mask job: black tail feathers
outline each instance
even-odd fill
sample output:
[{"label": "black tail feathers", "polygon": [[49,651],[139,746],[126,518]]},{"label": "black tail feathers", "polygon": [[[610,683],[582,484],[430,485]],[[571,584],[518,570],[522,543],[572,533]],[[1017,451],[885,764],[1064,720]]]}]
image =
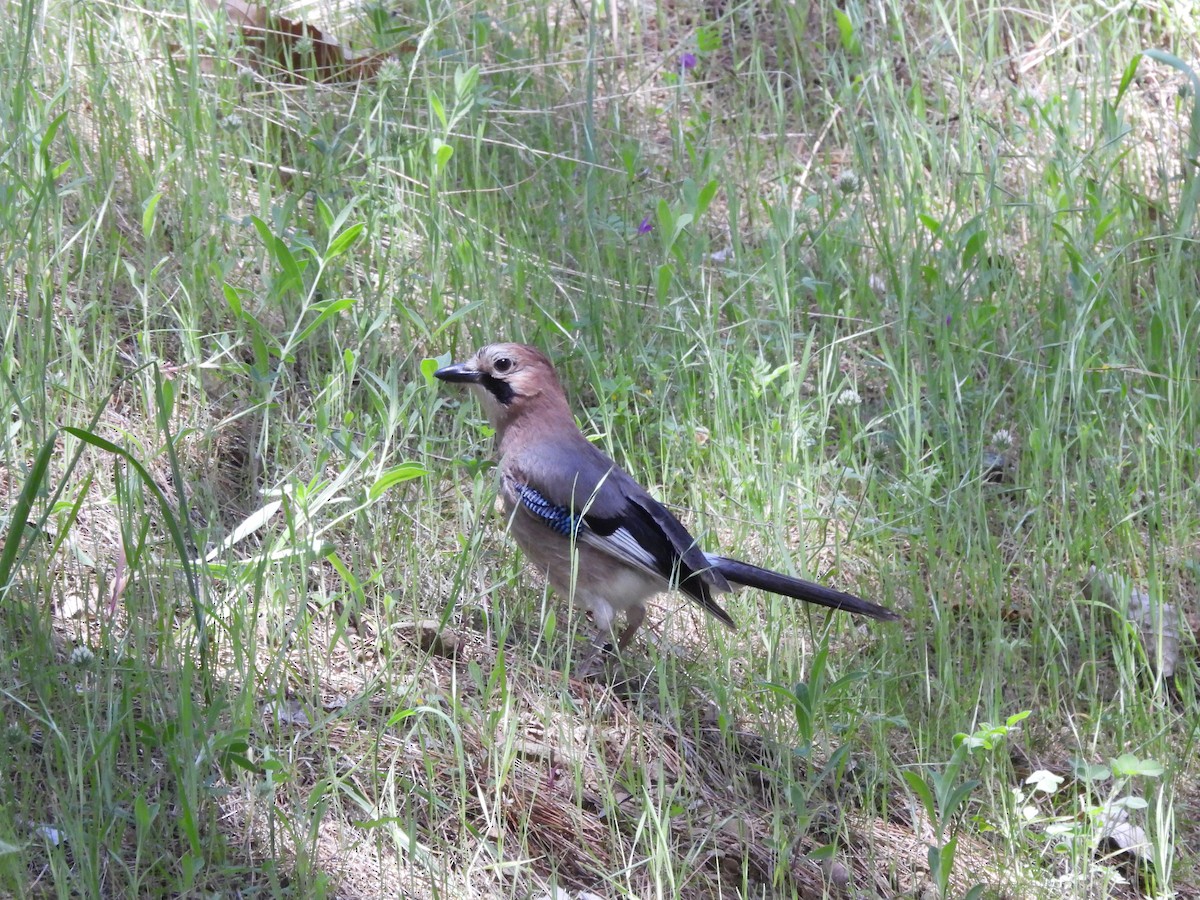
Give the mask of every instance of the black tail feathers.
[{"label": "black tail feathers", "polygon": [[767,591],[799,600],[880,620],[891,621],[899,620],[901,616],[888,609],[853,595],[813,582],[789,576],[740,561],[724,557],[709,555],[709,562],[730,582]]}]

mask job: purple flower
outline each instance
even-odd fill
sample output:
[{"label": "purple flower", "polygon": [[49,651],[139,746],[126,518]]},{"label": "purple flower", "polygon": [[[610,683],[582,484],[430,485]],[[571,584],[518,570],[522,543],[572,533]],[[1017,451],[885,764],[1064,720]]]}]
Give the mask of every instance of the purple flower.
[{"label": "purple flower", "polygon": [[648,214],[643,219],[639,225],[637,231],[639,235],[648,233],[653,230],[654,226]]},{"label": "purple flower", "polygon": [[697,59],[696,55],[690,52],[685,52],[680,55],[679,66],[680,71],[693,70],[697,63]]}]

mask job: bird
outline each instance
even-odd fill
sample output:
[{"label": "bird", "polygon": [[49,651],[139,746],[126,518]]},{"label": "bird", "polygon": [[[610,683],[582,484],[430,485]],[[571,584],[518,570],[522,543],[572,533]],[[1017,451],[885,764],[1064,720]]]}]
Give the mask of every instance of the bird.
[{"label": "bird", "polygon": [[[483,347],[467,360],[437,369],[433,376],[444,382],[470,385],[493,428],[500,483],[499,494],[510,534],[557,592],[571,598],[591,614],[598,640],[624,650],[643,623],[649,598],[676,588],[732,630],[737,624],[715,598],[743,586],[753,588],[883,621],[899,620],[897,613],[855,595],[725,556],[704,552],[682,522],[579,430],[557,372],[548,357],[535,347],[514,343],[494,343]],[[617,615],[624,614],[624,628],[616,634]]]}]

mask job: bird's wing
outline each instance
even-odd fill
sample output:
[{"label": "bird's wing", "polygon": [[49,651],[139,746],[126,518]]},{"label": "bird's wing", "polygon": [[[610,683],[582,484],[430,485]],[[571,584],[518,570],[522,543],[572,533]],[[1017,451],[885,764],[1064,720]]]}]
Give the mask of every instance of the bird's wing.
[{"label": "bird's wing", "polygon": [[714,568],[683,524],[601,451],[581,437],[566,449],[570,452],[548,453],[543,448],[535,460],[503,465],[506,488],[513,500],[554,532],[583,541],[632,566],[676,585],[707,608],[713,608],[711,593],[730,590],[726,579]]}]

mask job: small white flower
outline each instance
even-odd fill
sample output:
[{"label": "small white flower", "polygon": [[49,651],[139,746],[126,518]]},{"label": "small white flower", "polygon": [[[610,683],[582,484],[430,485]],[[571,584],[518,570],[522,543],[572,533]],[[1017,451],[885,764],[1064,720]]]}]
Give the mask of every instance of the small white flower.
[{"label": "small white flower", "polygon": [[81,645],[74,648],[71,654],[69,662],[74,666],[81,667],[89,665],[94,660],[94,654],[92,650],[85,645]]},{"label": "small white flower", "polygon": [[847,169],[840,172],[837,177],[835,183],[838,190],[844,194],[853,194],[858,192],[861,187],[861,182],[857,173],[852,170]]},{"label": "small white flower", "polygon": [[996,446],[1011,446],[1014,442],[1014,437],[1011,431],[1005,428],[1001,428],[994,433],[991,440],[992,444]]},{"label": "small white flower", "polygon": [[845,407],[857,406],[861,404],[862,398],[856,390],[852,389],[846,389],[841,392],[836,399],[837,405]]}]

